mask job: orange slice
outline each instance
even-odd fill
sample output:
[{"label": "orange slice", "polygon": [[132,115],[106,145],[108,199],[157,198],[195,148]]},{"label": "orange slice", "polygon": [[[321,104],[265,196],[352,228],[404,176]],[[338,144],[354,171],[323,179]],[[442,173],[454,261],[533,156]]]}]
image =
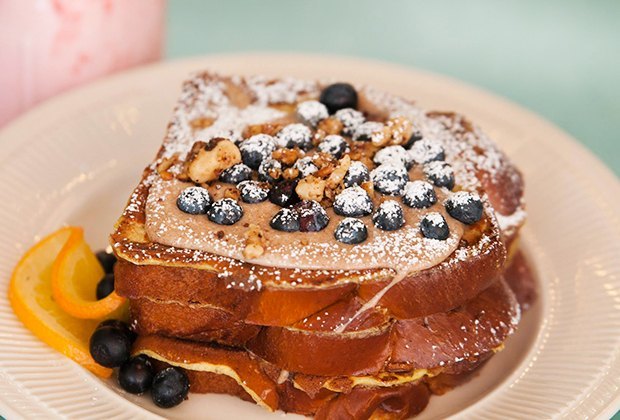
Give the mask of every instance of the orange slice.
[{"label": "orange slice", "polygon": [[67,241],[62,248],[52,267],[51,279],[54,298],[60,307],[68,314],[77,318],[88,319],[101,319],[114,313],[122,311],[125,299],[114,292],[100,300],[96,300],[96,288],[99,281],[104,276],[104,272],[98,260],[84,239],[83,230],[74,226]]},{"label": "orange slice", "polygon": [[52,291],[51,278],[52,267],[55,259],[72,234],[75,228],[63,228],[48,236],[28,250],[16,266],[12,275],[9,291],[9,298],[14,312],[24,325],[42,341],[99,376],[108,377],[112,374],[112,370],[98,365],[90,355],[88,347],[89,340],[99,321],[77,319],[64,312],[54,300]]}]

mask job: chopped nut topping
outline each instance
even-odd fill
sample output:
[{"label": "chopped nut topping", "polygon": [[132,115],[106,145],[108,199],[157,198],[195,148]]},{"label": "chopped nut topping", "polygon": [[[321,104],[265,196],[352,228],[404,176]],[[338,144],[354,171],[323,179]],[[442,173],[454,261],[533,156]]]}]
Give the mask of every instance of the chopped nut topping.
[{"label": "chopped nut topping", "polygon": [[298,182],[295,190],[298,196],[303,200],[314,200],[319,202],[323,199],[326,181],[313,175],[309,175]]},{"label": "chopped nut topping", "polygon": [[276,150],[272,153],[272,157],[287,166],[291,166],[300,158],[304,156],[304,152],[300,148],[296,147],[291,149],[289,148],[281,148]]},{"label": "chopped nut topping", "polygon": [[374,198],[375,193],[374,186],[372,181],[366,181],[360,184],[361,188],[362,188],[367,192],[370,197],[370,198]]},{"label": "chopped nut topping", "polygon": [[267,244],[267,240],[262,229],[258,225],[254,224],[250,224],[248,229],[245,233],[246,243],[243,253],[245,258],[250,259],[257,258],[264,254]]},{"label": "chopped nut topping", "polygon": [[235,187],[229,187],[224,190],[223,195],[224,198],[230,198],[236,200],[234,201],[238,201],[240,197],[240,191]]},{"label": "chopped nut topping", "polygon": [[327,187],[334,190],[341,184],[348,170],[351,163],[351,158],[346,154],[342,159],[340,159],[337,166],[330,175],[327,181]]},{"label": "chopped nut topping", "polygon": [[196,144],[195,144],[188,160],[187,173],[192,181],[196,183],[202,183],[212,181],[217,179],[222,171],[236,164],[241,162],[241,155],[239,150],[233,142],[227,139],[221,138],[214,138],[207,143],[201,142],[197,152],[193,154]]},{"label": "chopped nut topping", "polygon": [[209,127],[215,122],[214,118],[203,117],[199,117],[191,121],[190,124],[191,128],[195,131],[204,129]]},{"label": "chopped nut topping", "polygon": [[391,144],[398,145],[403,144],[407,142],[411,136],[413,132],[413,126],[410,120],[404,117],[400,116],[389,119],[386,124],[386,128],[388,128],[390,133]]},{"label": "chopped nut topping", "polygon": [[298,169],[293,167],[289,167],[291,168],[287,168],[283,171],[282,176],[283,178],[289,180],[295,179],[299,176],[299,172],[300,173]]},{"label": "chopped nut topping", "polygon": [[243,138],[248,138],[254,135],[259,134],[266,134],[274,136],[280,131],[283,125],[278,123],[267,123],[263,124],[248,125],[243,133]]},{"label": "chopped nut topping", "polygon": [[321,121],[319,123],[317,126],[317,131],[323,131],[326,135],[333,134],[340,134],[343,128],[343,123],[338,119],[332,116]]}]

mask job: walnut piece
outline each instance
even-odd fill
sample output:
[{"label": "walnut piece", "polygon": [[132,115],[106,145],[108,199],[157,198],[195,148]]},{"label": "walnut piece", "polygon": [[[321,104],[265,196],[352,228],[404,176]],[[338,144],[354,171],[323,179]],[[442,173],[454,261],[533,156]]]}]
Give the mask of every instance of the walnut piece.
[{"label": "walnut piece", "polygon": [[328,135],[333,134],[340,134],[343,128],[343,123],[336,118],[332,116],[325,119],[319,122],[317,126],[317,131],[319,130],[324,132]]},{"label": "walnut piece", "polygon": [[331,174],[327,180],[327,187],[330,189],[335,190],[342,182],[350,166],[351,162],[351,158],[347,155],[346,155],[338,161],[338,164]]},{"label": "walnut piece", "polygon": [[157,165],[157,170],[161,178],[165,180],[170,180],[174,178],[174,176],[169,170],[175,163],[179,155],[176,154],[171,157],[162,159],[162,161]]},{"label": "walnut piece", "polygon": [[262,229],[258,225],[254,224],[250,224],[247,231],[245,232],[246,244],[243,252],[245,259],[252,259],[257,258],[264,254],[267,244],[267,240]]},{"label": "walnut piece", "polygon": [[297,160],[304,156],[304,152],[300,148],[296,147],[292,149],[286,148],[281,148],[276,150],[272,153],[272,157],[276,160],[280,161],[282,163],[286,166],[290,166],[294,164]]},{"label": "walnut piece", "polygon": [[[221,138],[213,138],[207,144],[200,142],[203,146],[194,154],[192,155],[187,168],[187,173],[190,179],[196,183],[204,183],[218,179],[222,171],[236,164],[241,162],[241,155],[239,150],[233,142],[227,139]],[[195,150],[193,146],[192,152]]]},{"label": "walnut piece", "polygon": [[262,124],[248,125],[245,129],[243,133],[243,138],[248,138],[254,135],[259,134],[267,134],[273,136],[277,134],[281,129],[284,125],[277,123],[266,123]]},{"label": "walnut piece", "polygon": [[410,120],[401,116],[400,116],[389,119],[386,124],[386,128],[388,128],[390,132],[390,143],[394,145],[399,145],[403,144],[407,142],[411,136],[413,132],[413,125]]},{"label": "walnut piece", "polygon": [[298,196],[303,200],[314,200],[319,202],[323,199],[326,183],[326,181],[320,178],[316,177],[312,175],[309,175],[298,182],[295,190]]}]

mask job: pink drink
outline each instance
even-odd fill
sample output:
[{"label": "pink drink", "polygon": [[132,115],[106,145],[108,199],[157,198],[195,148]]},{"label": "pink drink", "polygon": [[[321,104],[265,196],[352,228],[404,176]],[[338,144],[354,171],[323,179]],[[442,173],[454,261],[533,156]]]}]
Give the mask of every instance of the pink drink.
[{"label": "pink drink", "polygon": [[59,92],[110,73],[133,66],[154,61],[161,57],[163,42],[165,0],[0,0],[0,126],[36,103]]}]

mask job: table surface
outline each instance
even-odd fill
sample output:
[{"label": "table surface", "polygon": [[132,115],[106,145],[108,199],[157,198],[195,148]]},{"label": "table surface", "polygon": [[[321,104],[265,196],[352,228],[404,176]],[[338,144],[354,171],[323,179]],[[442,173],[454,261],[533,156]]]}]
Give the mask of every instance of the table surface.
[{"label": "table surface", "polygon": [[227,0],[169,0],[166,53],[168,58],[215,53],[253,51],[292,51],[350,55],[390,61],[447,75],[479,86],[516,102],[550,120],[579,140],[609,166],[616,174],[620,174],[620,27],[620,0],[550,0],[543,2],[535,0],[473,0],[469,2],[405,0],[382,2],[370,0]]}]

